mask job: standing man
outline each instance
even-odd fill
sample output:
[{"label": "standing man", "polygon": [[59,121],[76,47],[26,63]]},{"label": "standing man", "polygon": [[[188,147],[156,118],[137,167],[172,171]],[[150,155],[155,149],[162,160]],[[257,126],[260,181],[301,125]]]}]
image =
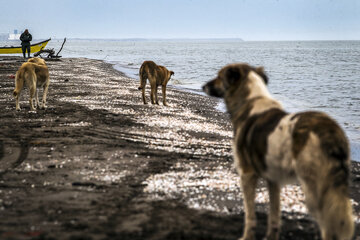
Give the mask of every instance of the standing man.
[{"label": "standing man", "polygon": [[24,58],[26,58],[26,49],[28,53],[28,58],[30,58],[30,41],[32,41],[32,36],[29,32],[28,29],[25,29],[24,33],[22,33],[20,37],[22,48],[22,50]]}]

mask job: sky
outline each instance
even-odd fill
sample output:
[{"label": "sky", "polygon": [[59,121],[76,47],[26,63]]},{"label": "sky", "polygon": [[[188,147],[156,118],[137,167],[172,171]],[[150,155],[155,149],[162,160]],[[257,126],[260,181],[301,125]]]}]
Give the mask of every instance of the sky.
[{"label": "sky", "polygon": [[247,41],[286,40],[360,40],[360,0],[30,0],[0,0],[0,33],[12,33],[15,28],[21,31],[28,28],[34,39],[57,38],[107,38],[112,39],[135,38],[240,38]]}]

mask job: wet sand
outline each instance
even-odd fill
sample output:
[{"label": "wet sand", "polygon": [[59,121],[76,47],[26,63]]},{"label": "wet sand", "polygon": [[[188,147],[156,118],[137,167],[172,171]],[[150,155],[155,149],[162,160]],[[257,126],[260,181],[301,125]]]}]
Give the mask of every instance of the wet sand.
[{"label": "wet sand", "polygon": [[[143,106],[137,81],[126,77],[108,64],[101,61],[79,58],[48,62],[51,81],[49,89],[47,109],[30,113],[27,88],[21,95],[21,112],[15,112],[15,101],[12,96],[14,85],[13,75],[24,60],[16,57],[0,57],[0,239],[207,239],[238,239],[242,233],[244,216],[238,177],[234,170],[231,154],[231,127],[227,114],[216,111],[217,103],[215,99],[169,87],[167,92],[169,107],[148,104]],[[318,229],[311,217],[307,214],[302,193],[298,185],[288,187],[282,191],[282,222],[281,239],[320,239]],[[360,237],[360,164],[353,161],[351,169],[351,196],[357,218],[356,236]],[[264,183],[259,182],[257,214],[258,218],[257,239],[263,239],[266,229],[267,198]]]}]

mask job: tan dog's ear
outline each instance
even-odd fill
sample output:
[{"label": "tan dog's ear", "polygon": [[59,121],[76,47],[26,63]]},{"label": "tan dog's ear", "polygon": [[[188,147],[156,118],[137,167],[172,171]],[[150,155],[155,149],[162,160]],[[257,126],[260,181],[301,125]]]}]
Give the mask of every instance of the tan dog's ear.
[{"label": "tan dog's ear", "polygon": [[265,75],[264,67],[260,66],[262,67],[257,67],[255,70],[256,73],[261,76],[266,84],[268,84],[268,78],[266,74]]},{"label": "tan dog's ear", "polygon": [[170,71],[170,76],[174,75],[174,72],[172,71]]},{"label": "tan dog's ear", "polygon": [[224,87],[226,88],[230,86],[240,79],[243,73],[242,72],[241,68],[240,68],[236,66],[229,66],[226,70],[224,76],[225,77],[224,82]]}]

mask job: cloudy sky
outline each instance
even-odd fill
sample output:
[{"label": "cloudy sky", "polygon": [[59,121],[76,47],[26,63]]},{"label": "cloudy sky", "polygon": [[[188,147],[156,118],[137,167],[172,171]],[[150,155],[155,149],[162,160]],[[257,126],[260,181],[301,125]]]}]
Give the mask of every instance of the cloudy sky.
[{"label": "cloudy sky", "polygon": [[69,37],[67,38],[241,38],[245,40],[360,40],[360,0],[30,0],[0,0],[1,9],[0,20],[0,33],[11,33],[14,29],[23,30],[28,27],[34,39]]}]

